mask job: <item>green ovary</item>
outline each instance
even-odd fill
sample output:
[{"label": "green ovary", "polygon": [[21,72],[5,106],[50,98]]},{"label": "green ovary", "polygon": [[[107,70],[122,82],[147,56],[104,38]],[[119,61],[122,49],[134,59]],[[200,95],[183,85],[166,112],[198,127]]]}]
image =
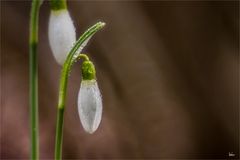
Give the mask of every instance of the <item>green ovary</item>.
[{"label": "green ovary", "polygon": [[82,79],[85,80],[91,80],[96,79],[96,73],[94,65],[91,61],[86,60],[86,61],[83,62],[82,67]]}]

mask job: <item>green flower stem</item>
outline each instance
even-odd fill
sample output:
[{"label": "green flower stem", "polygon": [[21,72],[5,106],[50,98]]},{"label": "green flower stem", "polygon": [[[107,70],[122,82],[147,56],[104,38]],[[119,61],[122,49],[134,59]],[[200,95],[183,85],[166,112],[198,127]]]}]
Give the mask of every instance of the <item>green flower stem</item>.
[{"label": "green flower stem", "polygon": [[62,144],[63,130],[64,114],[64,105],[63,108],[58,108],[57,115],[57,124],[56,135],[55,150],[55,160],[59,160],[62,159],[62,152],[61,154],[62,148]]},{"label": "green flower stem", "polygon": [[61,73],[60,81],[59,96],[57,118],[56,138],[55,147],[55,160],[60,160],[62,155],[62,142],[63,132],[64,112],[67,86],[69,73],[74,62],[75,62],[81,58],[84,58],[84,60],[88,60],[89,58],[84,54],[79,54],[78,51],[79,47],[82,50],[85,45],[90,38],[99,30],[105,25],[105,23],[99,22],[98,22],[87,30],[77,41],[74,46],[70,51],[64,63]]},{"label": "green flower stem", "polygon": [[30,24],[30,31],[29,44],[30,60],[29,58],[30,66],[30,109],[31,129],[31,159],[35,159],[33,160],[39,159],[39,148],[38,129],[38,81],[37,62],[37,53],[38,33],[38,24],[39,10],[41,5],[41,1],[37,0],[33,0],[32,3],[31,11]]}]

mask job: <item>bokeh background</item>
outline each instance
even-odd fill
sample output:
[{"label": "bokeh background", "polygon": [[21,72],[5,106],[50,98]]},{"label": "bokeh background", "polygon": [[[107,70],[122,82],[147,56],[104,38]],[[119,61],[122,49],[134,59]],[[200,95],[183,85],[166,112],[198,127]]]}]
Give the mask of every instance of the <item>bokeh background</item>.
[{"label": "bokeh background", "polygon": [[[68,7],[75,24],[78,37],[88,27],[98,21],[103,21],[107,23],[105,29],[96,34],[84,51],[89,55],[96,65],[98,82],[102,92],[104,108],[102,122],[97,132],[91,135],[84,132],[79,120],[77,109],[77,96],[81,80],[80,61],[75,65],[71,73],[68,89],[67,105],[65,115],[63,150],[63,159],[88,159],[92,158],[107,159],[145,159],[206,158],[210,159],[217,158],[239,158],[239,1],[170,1],[79,1],[68,1]],[[30,143],[28,92],[29,88],[28,38],[31,1],[1,1],[1,143],[1,159],[29,159]],[[40,153],[41,159],[52,159],[54,154],[55,129],[59,79],[61,67],[56,63],[49,47],[48,37],[49,3],[44,1],[40,13],[39,41],[39,110],[40,132]],[[229,153],[236,155],[231,157]]]}]

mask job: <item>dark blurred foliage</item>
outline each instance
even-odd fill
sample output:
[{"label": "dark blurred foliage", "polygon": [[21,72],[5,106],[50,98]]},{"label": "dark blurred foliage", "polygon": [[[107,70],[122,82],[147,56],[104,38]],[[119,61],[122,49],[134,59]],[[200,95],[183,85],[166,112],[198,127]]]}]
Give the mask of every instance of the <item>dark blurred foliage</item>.
[{"label": "dark blurred foliage", "polygon": [[[104,105],[103,118],[99,129],[92,135],[85,133],[80,123],[77,111],[77,95],[81,79],[80,68],[80,63],[75,65],[69,80],[67,106],[65,115],[63,151],[63,158],[70,159],[87,159],[91,158],[110,159],[116,158],[120,159],[181,158],[239,158],[239,1],[188,1],[184,2],[178,1],[173,2],[161,1],[68,1],[68,7],[75,24],[78,36],[88,27],[98,21],[105,21],[107,25],[104,30],[96,34],[84,51],[89,55],[96,65],[98,81],[102,92]],[[1,159],[11,159],[28,158],[30,149],[28,91],[29,87],[28,72],[28,41],[30,6],[30,1],[1,1]],[[58,94],[58,85],[61,67],[56,63],[50,50],[47,33],[49,14],[49,2],[44,2],[40,12],[39,43],[39,89],[40,149],[41,159],[53,158],[55,135],[56,109]],[[229,152],[234,153],[235,157],[229,157]]]}]

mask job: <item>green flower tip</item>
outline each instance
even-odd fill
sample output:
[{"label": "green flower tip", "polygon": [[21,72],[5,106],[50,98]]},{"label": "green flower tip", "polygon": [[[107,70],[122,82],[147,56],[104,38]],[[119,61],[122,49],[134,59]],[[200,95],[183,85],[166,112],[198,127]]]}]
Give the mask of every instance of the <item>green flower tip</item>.
[{"label": "green flower tip", "polygon": [[100,22],[98,23],[102,26],[105,26],[107,24],[104,22]]},{"label": "green flower tip", "polygon": [[82,79],[85,80],[92,80],[96,79],[96,73],[94,65],[91,61],[87,60],[83,62],[82,67]]},{"label": "green flower tip", "polygon": [[97,25],[99,28],[103,28],[106,24],[105,22],[98,22]]},{"label": "green flower tip", "polygon": [[51,10],[57,11],[60,10],[66,10],[67,8],[66,0],[51,0],[50,2]]}]

